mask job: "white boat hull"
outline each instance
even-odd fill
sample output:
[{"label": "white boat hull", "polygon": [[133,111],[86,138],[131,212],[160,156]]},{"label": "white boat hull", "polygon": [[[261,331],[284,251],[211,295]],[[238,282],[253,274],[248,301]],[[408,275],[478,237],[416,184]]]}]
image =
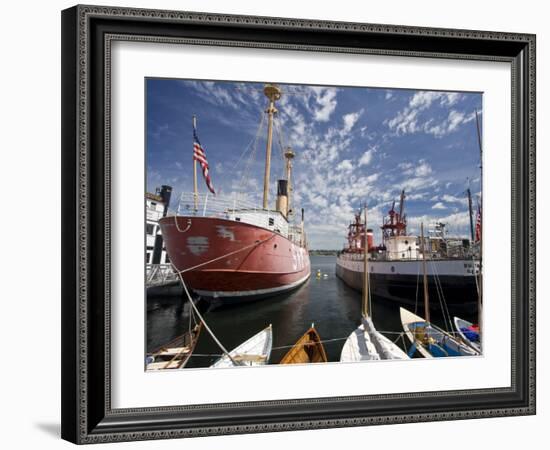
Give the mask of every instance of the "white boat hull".
[{"label": "white boat hull", "polygon": [[443,354],[436,356],[476,356],[480,354],[470,347],[460,342],[449,334],[432,324],[427,322],[422,318],[404,308],[400,308],[400,315],[404,331],[409,340],[416,348],[423,357],[430,358],[434,356],[430,350],[426,347],[427,343],[419,339],[420,334],[425,337],[427,342],[434,347],[434,349],[440,348]]},{"label": "white boat hull", "polygon": [[258,366],[267,364],[269,359],[272,347],[272,328],[270,324],[269,326],[229,352],[229,356],[225,355],[216,361],[211,367],[215,368],[249,366]]}]

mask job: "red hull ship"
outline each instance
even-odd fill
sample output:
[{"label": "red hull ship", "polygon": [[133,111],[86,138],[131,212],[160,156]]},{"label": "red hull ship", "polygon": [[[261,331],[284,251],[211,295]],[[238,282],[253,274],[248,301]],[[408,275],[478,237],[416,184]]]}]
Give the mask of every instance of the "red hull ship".
[{"label": "red hull ship", "polygon": [[197,294],[217,304],[228,304],[273,296],[295,289],[307,281],[310,275],[310,262],[304,230],[303,213],[300,225],[289,224],[291,190],[290,183],[293,152],[289,147],[284,153],[286,161],[286,180],[278,180],[276,209],[267,208],[273,119],[276,110],[274,104],[280,97],[281,93],[278,87],[268,84],[263,91],[269,100],[268,115],[268,130],[264,184],[264,208],[258,208],[238,202],[237,198],[227,199],[206,196],[201,203],[196,188],[196,168],[195,172],[195,191],[192,196],[183,194],[180,203],[189,213],[165,217],[159,222],[169,258],[175,270],[179,272],[185,284]]}]

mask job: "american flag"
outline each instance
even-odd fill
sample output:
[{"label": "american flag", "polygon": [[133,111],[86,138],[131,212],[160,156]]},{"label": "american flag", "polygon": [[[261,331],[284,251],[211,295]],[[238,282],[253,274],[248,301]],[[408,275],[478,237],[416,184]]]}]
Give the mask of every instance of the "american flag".
[{"label": "american flag", "polygon": [[479,204],[478,204],[476,221],[475,230],[475,242],[479,242],[481,239],[481,229],[482,223],[481,212],[481,208]]},{"label": "american flag", "polygon": [[209,165],[206,156],[205,151],[200,142],[197,135],[195,124],[193,127],[193,160],[197,161],[200,163],[205,181],[207,186],[211,193],[216,194],[209,174]]}]

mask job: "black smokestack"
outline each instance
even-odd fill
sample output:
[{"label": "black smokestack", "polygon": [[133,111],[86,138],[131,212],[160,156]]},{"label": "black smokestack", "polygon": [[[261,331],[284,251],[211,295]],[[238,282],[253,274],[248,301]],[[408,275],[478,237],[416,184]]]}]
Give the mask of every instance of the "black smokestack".
[{"label": "black smokestack", "polygon": [[283,179],[279,179],[281,180],[278,180],[277,189],[277,195],[279,196],[284,195],[282,196],[287,196],[288,194],[288,181]]},{"label": "black smokestack", "polygon": [[163,216],[166,216],[169,207],[171,196],[172,191],[172,187],[167,185],[163,185],[162,184],[161,189],[159,194],[164,204],[164,209]]}]

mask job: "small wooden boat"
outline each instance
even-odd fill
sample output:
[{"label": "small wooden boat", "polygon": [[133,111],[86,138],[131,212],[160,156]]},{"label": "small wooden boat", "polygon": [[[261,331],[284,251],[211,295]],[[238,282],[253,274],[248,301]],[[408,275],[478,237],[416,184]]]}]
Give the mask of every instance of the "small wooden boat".
[{"label": "small wooden boat", "polygon": [[416,350],[425,358],[455,356],[475,356],[480,354],[469,346],[463,343],[438,327],[404,308],[400,308],[400,314],[403,327],[406,335],[413,346],[410,350],[409,355]]},{"label": "small wooden boat", "polygon": [[326,362],[328,361],[325,350],[320,337],[313,325],[296,343],[286,354],[281,360],[279,364],[300,364]]},{"label": "small wooden boat", "polygon": [[481,353],[481,345],[480,341],[479,328],[470,322],[465,320],[458,317],[454,317],[453,319],[457,331],[462,340],[468,345],[472,347],[472,348],[479,353]]},{"label": "small wooden boat", "polygon": [[185,367],[194,350],[203,327],[202,321],[195,325],[191,330],[176,338],[167,344],[146,357],[146,370],[149,371],[169,369],[181,369]]},{"label": "small wooden boat", "polygon": [[215,368],[241,366],[257,366],[267,364],[270,356],[272,345],[272,326],[270,325],[231,351],[227,354],[223,356],[210,366]]}]

